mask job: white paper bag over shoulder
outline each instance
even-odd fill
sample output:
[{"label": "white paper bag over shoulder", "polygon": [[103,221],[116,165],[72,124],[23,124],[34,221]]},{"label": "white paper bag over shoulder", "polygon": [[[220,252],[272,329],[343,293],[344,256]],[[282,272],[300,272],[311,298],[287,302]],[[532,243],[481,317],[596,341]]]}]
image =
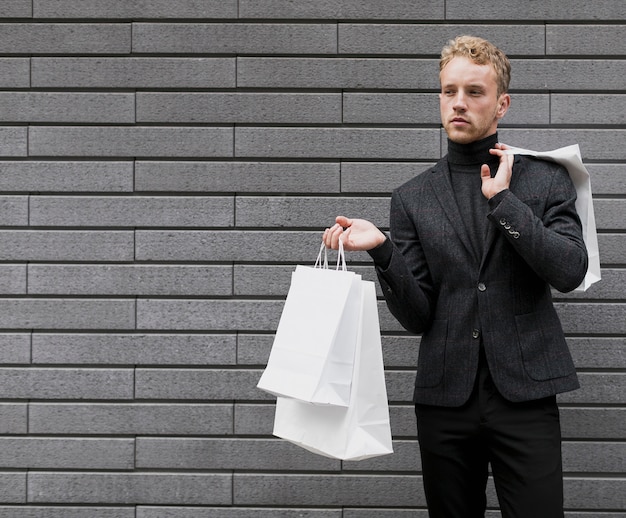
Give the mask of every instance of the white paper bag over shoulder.
[{"label": "white paper bag over shoulder", "polygon": [[577,192],[576,209],[582,224],[583,237],[588,253],[588,269],[584,281],[575,291],[584,291],[601,279],[599,251],[590,180],[590,176],[582,161],[579,145],[576,144],[545,152],[539,152],[521,148],[511,147],[507,150],[507,154],[515,154],[528,155],[558,163],[567,169]]},{"label": "white paper bag over shoulder", "polygon": [[318,405],[281,397],[277,399],[273,434],[315,453],[329,457],[345,460],[359,460],[393,453],[392,440],[383,362],[375,287],[372,281],[361,281],[363,287],[361,300],[359,328],[352,381],[352,393],[349,407]]},{"label": "white paper bag over shoulder", "polygon": [[346,270],[342,249],[337,259],[343,259],[342,269],[338,260],[337,269],[328,269],[326,260],[320,261],[322,250],[326,253],[323,244],[314,267],[298,265],[293,273],[290,287],[276,333],[268,362],[257,387],[274,395],[288,397],[319,404],[329,404],[347,407],[350,401],[352,374],[358,327],[361,287],[361,276]]}]

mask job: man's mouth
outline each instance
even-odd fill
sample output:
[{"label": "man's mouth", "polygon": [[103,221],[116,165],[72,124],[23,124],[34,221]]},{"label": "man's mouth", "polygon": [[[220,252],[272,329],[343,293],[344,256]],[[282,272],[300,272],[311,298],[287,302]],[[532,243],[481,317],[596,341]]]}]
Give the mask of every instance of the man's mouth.
[{"label": "man's mouth", "polygon": [[466,119],[459,117],[454,117],[451,122],[454,124],[460,124],[458,125],[464,124],[468,124],[468,122]]}]

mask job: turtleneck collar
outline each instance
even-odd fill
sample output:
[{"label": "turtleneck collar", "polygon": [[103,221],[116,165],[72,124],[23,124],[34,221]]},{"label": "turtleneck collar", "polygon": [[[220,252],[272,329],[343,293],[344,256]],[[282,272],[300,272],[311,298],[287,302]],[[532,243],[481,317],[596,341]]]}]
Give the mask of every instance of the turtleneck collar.
[{"label": "turtleneck collar", "polygon": [[488,137],[468,144],[462,144],[454,142],[448,139],[448,152],[447,159],[450,164],[467,165],[472,165],[488,163],[498,161],[498,157],[489,153],[489,149],[495,148],[495,144],[499,141],[496,133]]}]

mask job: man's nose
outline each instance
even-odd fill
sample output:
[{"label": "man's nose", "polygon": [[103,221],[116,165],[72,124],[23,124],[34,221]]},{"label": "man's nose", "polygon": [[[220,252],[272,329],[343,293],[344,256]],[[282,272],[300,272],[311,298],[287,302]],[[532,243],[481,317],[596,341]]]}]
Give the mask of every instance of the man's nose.
[{"label": "man's nose", "polygon": [[467,107],[467,105],[465,99],[465,95],[460,92],[455,95],[453,102],[453,109],[457,111],[465,111]]}]

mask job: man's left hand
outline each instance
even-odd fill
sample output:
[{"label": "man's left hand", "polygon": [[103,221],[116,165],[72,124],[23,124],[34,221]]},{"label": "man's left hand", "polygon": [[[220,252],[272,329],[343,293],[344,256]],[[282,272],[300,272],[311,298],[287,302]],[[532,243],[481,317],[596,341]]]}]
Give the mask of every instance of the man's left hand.
[{"label": "man's left hand", "polygon": [[482,193],[488,200],[503,190],[508,189],[510,184],[514,156],[509,154],[504,153],[504,150],[509,149],[509,146],[497,142],[495,149],[490,149],[491,154],[499,156],[500,160],[498,169],[495,176],[491,177],[489,166],[485,163],[481,167]]}]

